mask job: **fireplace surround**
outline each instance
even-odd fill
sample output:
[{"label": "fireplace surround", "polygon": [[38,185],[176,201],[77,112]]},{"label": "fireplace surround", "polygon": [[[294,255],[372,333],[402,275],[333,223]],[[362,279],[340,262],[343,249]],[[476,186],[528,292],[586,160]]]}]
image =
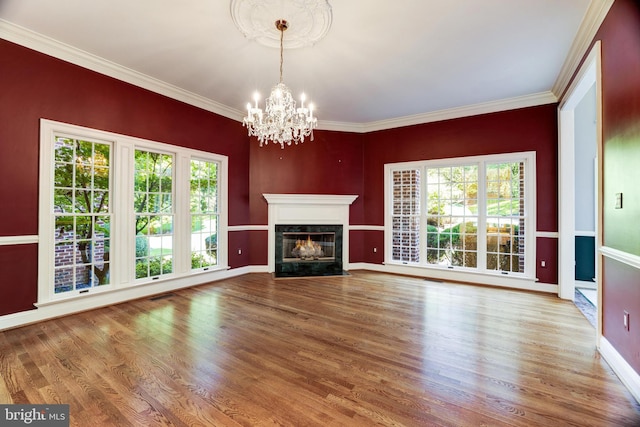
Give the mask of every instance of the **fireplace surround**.
[{"label": "fireplace surround", "polygon": [[342,259],[343,239],[343,225],[305,225],[275,224],[275,277],[323,276],[344,274]]},{"label": "fireplace surround", "polygon": [[[262,194],[268,203],[268,271],[279,277],[276,273],[276,226],[299,227],[288,232],[300,235],[294,240],[305,240],[310,237],[310,233],[335,233],[338,241],[341,234],[341,241],[335,243],[334,253],[335,261],[331,262],[334,266],[313,267],[333,270],[334,274],[342,274],[349,269],[349,208],[358,195],[284,194]],[[319,272],[307,265],[321,260],[308,260],[288,260],[287,275],[282,277],[292,277],[296,275],[308,275]],[[321,227],[328,227],[319,231],[310,231],[309,226]],[[279,229],[278,232],[285,232]]]}]

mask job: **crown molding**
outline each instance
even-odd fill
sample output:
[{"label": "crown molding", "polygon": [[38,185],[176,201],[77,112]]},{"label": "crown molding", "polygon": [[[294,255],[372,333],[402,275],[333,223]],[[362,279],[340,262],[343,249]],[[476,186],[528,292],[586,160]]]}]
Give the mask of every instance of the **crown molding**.
[{"label": "crown molding", "polygon": [[88,69],[166,96],[223,116],[238,121],[242,121],[242,112],[211,100],[207,98],[162,81],[74,47],[4,20],[0,19],[0,38]]},{"label": "crown molding", "polygon": [[587,52],[596,34],[614,2],[614,0],[592,0],[582,21],[572,45],[559,74],[552,88],[553,94],[560,99],[565,93],[584,56]]},{"label": "crown molding", "polygon": [[366,123],[360,123],[342,122],[332,121],[318,120],[317,130],[325,130],[346,132],[359,133],[367,133]]},{"label": "crown molding", "polygon": [[552,92],[549,91],[540,93],[482,103],[448,109],[408,116],[378,121],[359,124],[332,122],[321,122],[317,129],[366,133],[376,131],[440,121],[477,115],[535,106],[555,103],[559,100]]},{"label": "crown molding", "polygon": [[[4,20],[0,19],[0,38],[88,69],[189,104],[237,121],[242,122],[244,112],[227,106],[202,96],[162,81],[74,47]],[[357,123],[330,121],[319,121],[317,130],[328,130],[358,133],[364,133],[476,115],[553,103],[559,101],[552,91],[535,94],[425,113],[366,123]]]}]

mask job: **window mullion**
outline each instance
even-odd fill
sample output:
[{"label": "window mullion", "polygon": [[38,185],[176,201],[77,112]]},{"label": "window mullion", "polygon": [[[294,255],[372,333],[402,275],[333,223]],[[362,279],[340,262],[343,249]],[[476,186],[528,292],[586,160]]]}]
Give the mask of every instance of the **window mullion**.
[{"label": "window mullion", "polygon": [[486,272],[487,259],[487,255],[486,251],[487,247],[487,205],[486,200],[487,196],[486,191],[486,162],[481,160],[478,164],[478,211],[477,244],[477,268],[479,272]]},{"label": "window mullion", "polygon": [[114,229],[112,245],[113,249],[113,283],[118,287],[131,282],[134,277],[134,267],[132,246],[135,242],[134,223],[133,185],[134,175],[134,145],[124,142],[120,142],[115,145],[114,156],[115,161],[113,187],[114,185],[113,216],[113,225]]},{"label": "window mullion", "polygon": [[191,264],[190,262],[191,252],[190,247],[191,231],[191,224],[189,204],[190,156],[184,152],[176,156],[175,164],[174,203],[172,208],[174,216],[174,272],[180,274],[187,273],[190,269]]},{"label": "window mullion", "polygon": [[427,243],[428,231],[427,222],[428,208],[427,173],[427,166],[423,166],[419,168],[421,176],[420,185],[419,183],[420,205],[419,215],[420,221],[420,237],[419,264],[422,266],[426,266],[428,262],[427,257]]},{"label": "window mullion", "polygon": [[536,229],[535,217],[536,205],[536,198],[532,196],[536,194],[535,162],[535,152],[532,155],[524,160],[524,186],[525,190],[524,201],[524,219],[525,229],[524,233],[525,243],[525,274],[531,277],[535,277],[536,273],[536,239],[534,233]]}]

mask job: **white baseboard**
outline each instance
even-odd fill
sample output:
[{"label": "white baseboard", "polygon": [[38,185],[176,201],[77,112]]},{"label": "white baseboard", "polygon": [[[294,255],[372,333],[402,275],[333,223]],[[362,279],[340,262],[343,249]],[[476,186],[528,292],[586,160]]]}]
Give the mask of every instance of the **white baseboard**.
[{"label": "white baseboard", "polygon": [[518,277],[500,275],[476,274],[470,272],[452,271],[444,269],[427,269],[419,267],[385,264],[361,263],[351,263],[348,267],[352,270],[366,270],[396,274],[400,274],[435,279],[445,281],[451,281],[503,287],[513,289],[551,293],[558,294],[558,285],[543,283],[530,279]]},{"label": "white baseboard", "polygon": [[267,273],[269,272],[268,267],[267,265],[256,265],[247,267],[248,269],[248,273]]},{"label": "white baseboard", "polygon": [[221,270],[176,279],[172,279],[94,294],[76,298],[44,304],[35,309],[6,315],[0,317],[0,331],[30,324],[54,318],[111,305],[190,287],[241,275],[249,273],[251,269],[247,267]]},{"label": "white baseboard", "polygon": [[603,358],[607,362],[614,372],[634,397],[636,401],[640,403],[640,376],[628,363],[608,341],[605,337],[601,337],[599,350]]},{"label": "white baseboard", "polygon": [[594,289],[594,290],[597,289],[597,284],[594,282],[586,281],[582,281],[576,280],[575,283],[575,288]]}]

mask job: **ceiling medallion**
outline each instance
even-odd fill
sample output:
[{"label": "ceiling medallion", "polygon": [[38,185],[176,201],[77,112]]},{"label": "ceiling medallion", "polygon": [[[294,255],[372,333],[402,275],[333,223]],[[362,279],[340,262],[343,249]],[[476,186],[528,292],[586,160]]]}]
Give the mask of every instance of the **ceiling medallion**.
[{"label": "ceiling medallion", "polygon": [[326,35],[332,23],[332,10],[327,0],[231,0],[231,15],[234,23],[244,36],[263,45],[276,48],[280,46],[280,34],[273,31],[273,23],[278,20],[285,19],[290,23],[295,23],[287,30],[287,38],[282,47],[286,49],[312,46]]}]

